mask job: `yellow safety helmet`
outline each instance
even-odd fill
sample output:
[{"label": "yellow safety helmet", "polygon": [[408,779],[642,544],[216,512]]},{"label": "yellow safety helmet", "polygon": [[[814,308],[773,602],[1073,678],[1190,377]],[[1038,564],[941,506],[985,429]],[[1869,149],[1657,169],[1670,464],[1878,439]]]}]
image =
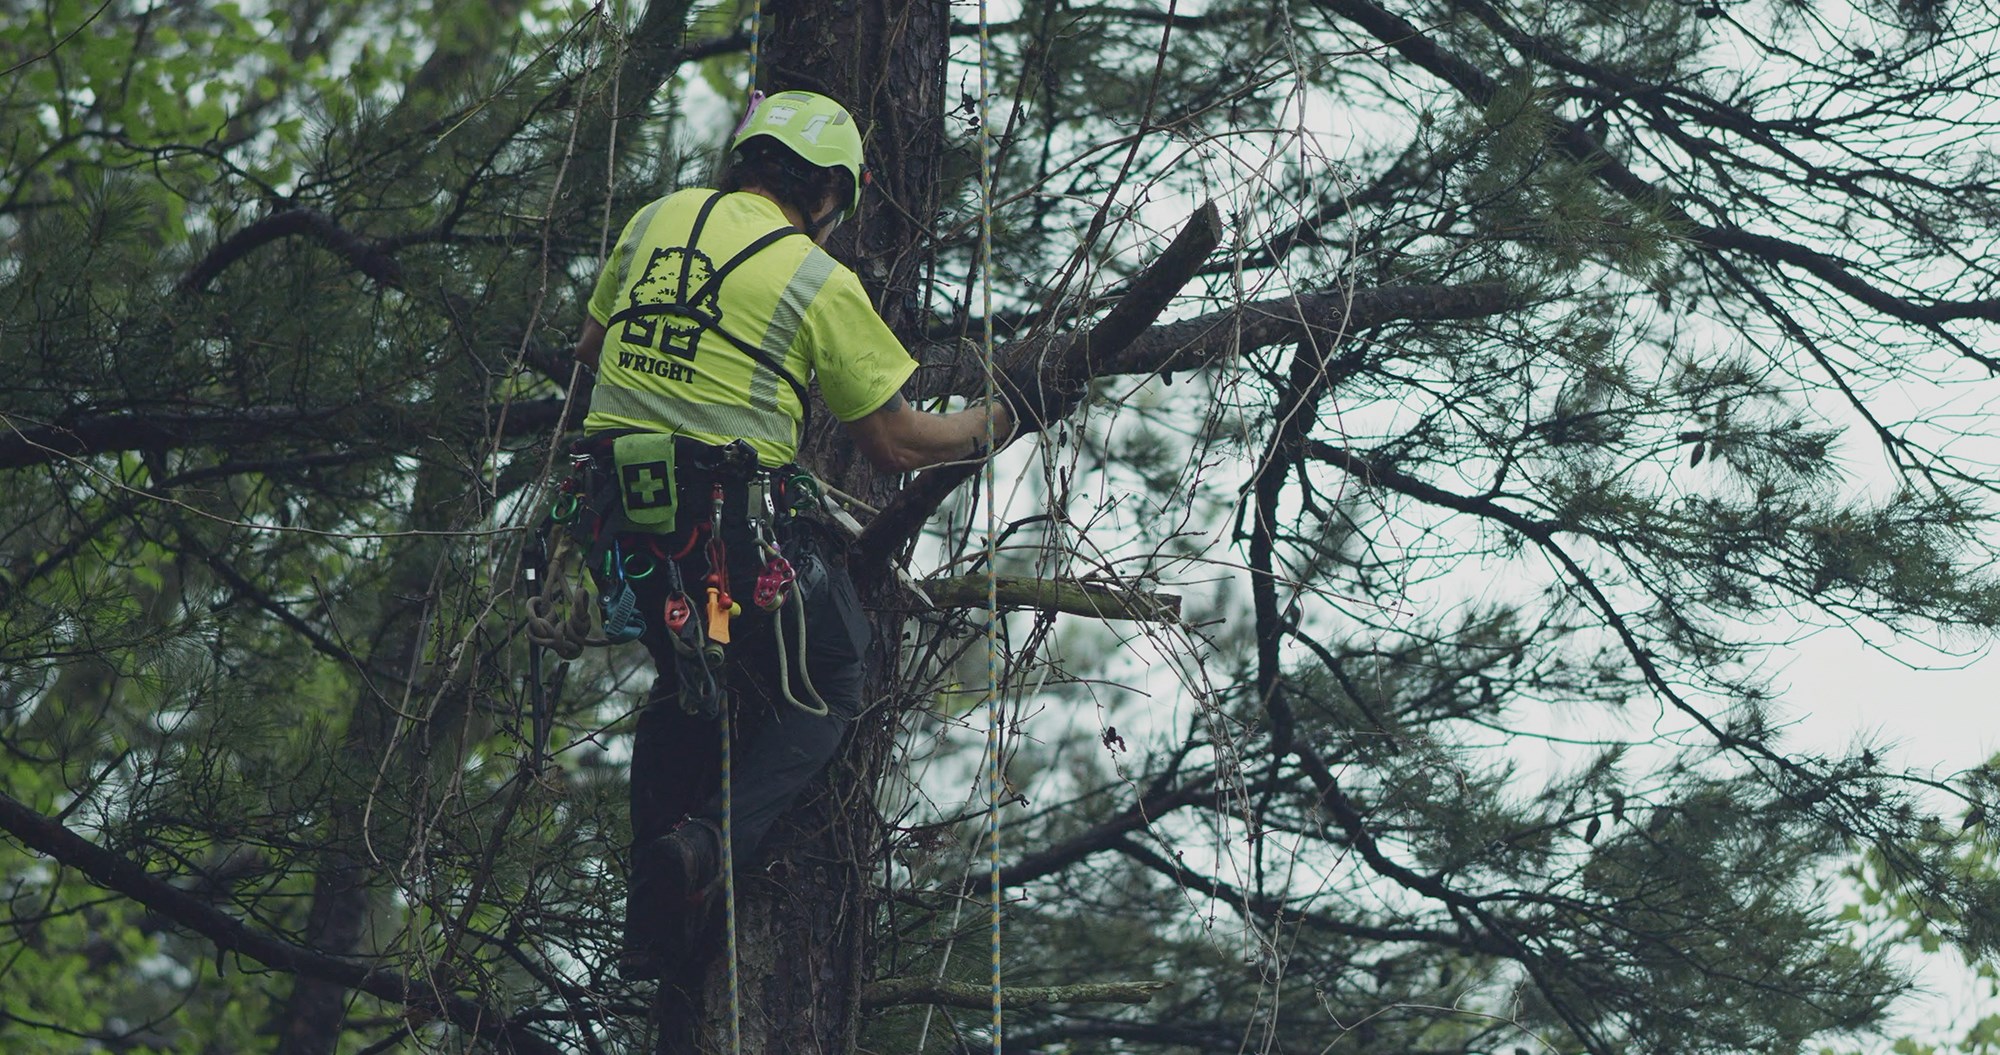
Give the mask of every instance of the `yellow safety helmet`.
[{"label": "yellow safety helmet", "polygon": [[733,154],[751,139],[768,136],[814,167],[845,169],[852,182],[852,194],[839,219],[845,221],[859,208],[861,188],[866,179],[862,139],[856,123],[847,110],[828,96],[796,89],[753,100],[752,107],[729,144]]}]

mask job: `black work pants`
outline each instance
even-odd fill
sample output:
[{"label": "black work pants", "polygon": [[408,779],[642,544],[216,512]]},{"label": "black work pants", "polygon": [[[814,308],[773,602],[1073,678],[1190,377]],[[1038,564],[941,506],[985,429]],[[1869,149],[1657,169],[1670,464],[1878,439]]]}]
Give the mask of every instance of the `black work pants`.
[{"label": "black work pants", "polygon": [[[753,605],[756,581],[766,559],[745,531],[725,529],[729,590],[743,612],[731,620],[724,672],[725,701],[733,722],[730,811],[735,855],[750,860],[762,848],[770,828],[837,752],[847,725],[859,712],[868,629],[846,569],[821,558],[826,542],[807,533],[818,529],[801,523],[799,540],[785,551],[797,574],[796,589],[804,601],[804,634],[790,605],[771,614]],[[636,846],[665,834],[690,816],[721,823],[723,812],[720,722],[684,708],[676,664],[696,662],[679,654],[661,618],[672,580],[657,570],[641,579],[630,579],[647,622],[641,639],[653,657],[658,676],[639,719],[631,765],[631,819]],[[684,589],[699,610],[705,610],[704,581],[710,572],[707,546],[698,544],[678,564]],[[687,541],[684,533],[644,552],[675,552]],[[813,704],[815,693],[829,711],[814,716],[786,699]]]}]

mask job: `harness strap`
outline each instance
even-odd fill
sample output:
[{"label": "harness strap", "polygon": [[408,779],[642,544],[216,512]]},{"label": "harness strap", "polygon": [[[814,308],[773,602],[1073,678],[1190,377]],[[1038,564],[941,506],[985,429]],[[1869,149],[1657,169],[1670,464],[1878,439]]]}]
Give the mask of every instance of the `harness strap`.
[{"label": "harness strap", "polygon": [[[723,281],[736,269],[763,250],[792,235],[804,233],[794,226],[787,225],[762,235],[741,249],[718,268],[690,295],[686,287],[689,271],[682,269],[678,291],[679,301],[630,305],[612,314],[604,323],[606,330],[629,320],[664,315],[673,315],[694,321],[705,331],[715,333],[758,364],[784,380],[793,391],[801,406],[800,437],[810,433],[812,409],[807,386],[767,352],[725,329],[719,316],[693,307],[705,297],[715,294]],[[714,208],[725,194],[717,191],[702,202],[687,238],[687,248],[697,249],[702,231]]]},{"label": "harness strap", "polygon": [[766,233],[750,243],[713,272],[692,297],[682,296],[686,303],[695,303],[716,290],[724,278],[749,259],[765,248],[795,234],[801,234],[798,228],[789,225]]},{"label": "harness strap", "polygon": [[723,328],[718,317],[685,304],[654,303],[627,307],[614,314],[606,323],[607,330],[613,324],[631,319],[661,315],[674,315],[694,320],[706,330],[718,334],[738,350],[785,381],[800,401],[802,412],[800,435],[808,434],[810,428],[812,409],[807,388],[798,378],[763,350]]},{"label": "harness strap", "polygon": [[[686,248],[697,249],[701,233],[712,211],[722,198],[722,192],[716,192],[705,199],[698,211],[686,240]],[[677,293],[680,299],[685,302],[689,300],[687,285],[689,270],[684,267],[681,272]],[[702,288],[705,292],[710,284],[705,284]]]}]

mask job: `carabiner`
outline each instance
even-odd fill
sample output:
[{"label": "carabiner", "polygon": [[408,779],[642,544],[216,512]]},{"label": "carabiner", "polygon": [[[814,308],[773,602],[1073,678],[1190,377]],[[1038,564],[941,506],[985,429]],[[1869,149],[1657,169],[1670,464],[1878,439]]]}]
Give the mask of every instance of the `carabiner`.
[{"label": "carabiner", "polygon": [[790,503],[793,513],[802,512],[823,499],[818,479],[808,472],[801,470],[789,477],[786,483],[788,490],[797,489],[797,497]]},{"label": "carabiner", "polygon": [[[651,576],[658,566],[648,553],[641,551],[623,555],[620,559],[620,569],[625,578],[635,581],[643,580]],[[632,563],[635,558],[643,562],[642,569],[635,571]]]}]

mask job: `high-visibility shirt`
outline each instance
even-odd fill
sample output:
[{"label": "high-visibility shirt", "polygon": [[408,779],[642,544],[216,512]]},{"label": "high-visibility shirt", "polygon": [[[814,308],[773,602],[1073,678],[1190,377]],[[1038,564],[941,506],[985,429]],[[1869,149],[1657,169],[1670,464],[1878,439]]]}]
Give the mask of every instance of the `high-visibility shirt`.
[{"label": "high-visibility shirt", "polygon": [[724,336],[683,313],[637,314],[610,322],[620,312],[644,305],[681,304],[717,320],[730,337],[756,348],[802,385],[817,380],[824,403],[843,423],[865,417],[892,399],[917,365],[876,312],[856,276],[798,231],[767,246],[731,269],[718,284],[704,288],[708,279],[747,246],[789,223],[774,201],[744,191],[719,196],[691,246],[689,238],[701,208],[717,192],[690,188],[651,202],[631,217],[599,277],[587,310],[599,324],[608,324],[585,431],[633,429],[674,433],[717,445],[744,439],[767,467],[794,460],[804,408],[789,382]]}]

